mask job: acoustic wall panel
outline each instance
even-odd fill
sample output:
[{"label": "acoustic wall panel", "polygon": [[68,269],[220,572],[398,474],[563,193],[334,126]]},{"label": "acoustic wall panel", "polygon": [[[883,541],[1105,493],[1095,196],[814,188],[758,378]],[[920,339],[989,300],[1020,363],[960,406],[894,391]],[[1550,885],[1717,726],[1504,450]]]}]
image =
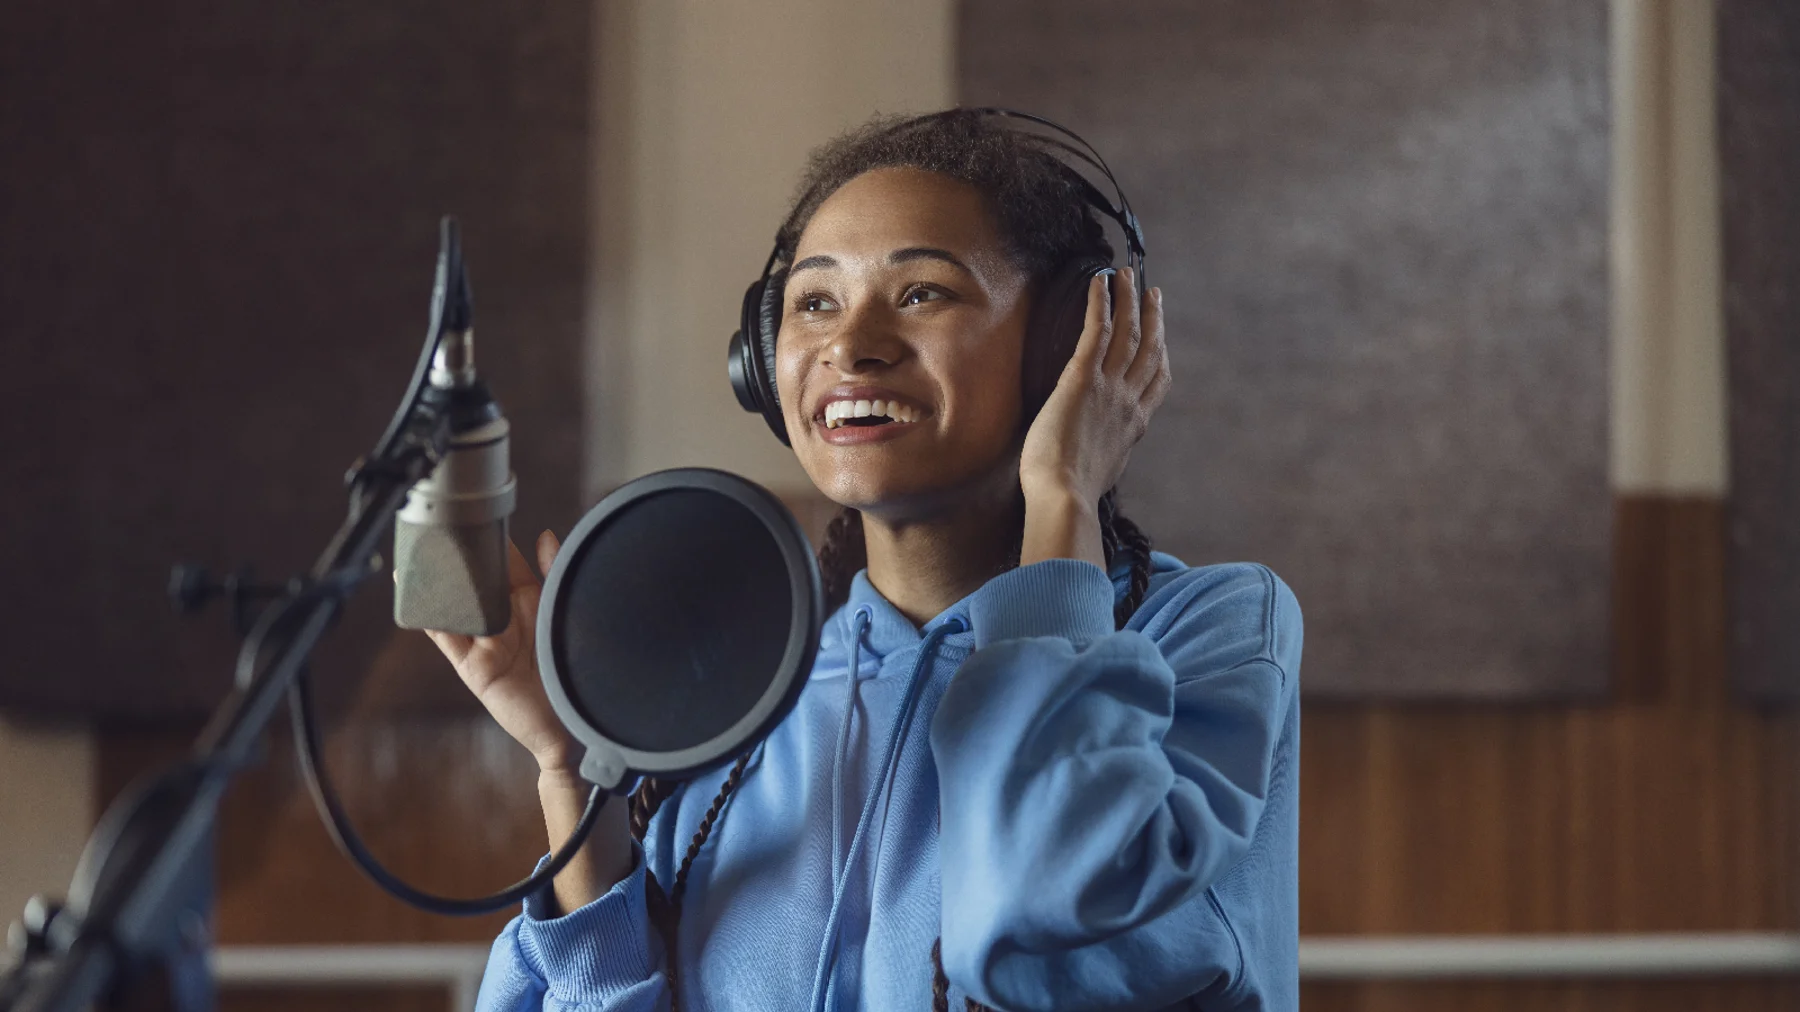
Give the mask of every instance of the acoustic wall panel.
[{"label": "acoustic wall panel", "polygon": [[[344,514],[344,470],[375,442],[404,389],[425,330],[439,213],[460,215],[476,299],[477,358],[512,421],[523,539],[577,516],[589,152],[590,5],[572,0],[527,4],[396,2],[109,4],[80,0],[9,5],[0,35],[0,331],[9,379],[4,400],[7,494],[0,498],[0,568],[8,579],[0,614],[0,708],[145,719],[207,711],[229,687],[234,638],[223,613],[178,620],[163,593],[171,562],[188,559],[226,568],[250,560],[268,580],[304,571]],[[362,592],[316,668],[333,691],[355,683],[368,666],[412,674],[447,699],[468,695],[420,634],[394,632],[386,577]]]},{"label": "acoustic wall panel", "polygon": [[1328,0],[1155,0],[1106,6],[1071,0],[964,0],[959,27],[961,100],[1029,109],[1069,123],[1101,148],[1131,193],[1148,234],[1150,279],[1166,291],[1175,385],[1126,477],[1124,504],[1160,545],[1195,563],[1251,558],[1271,565],[1294,586],[1307,616],[1306,689],[1316,697],[1513,698],[1592,694],[1606,685],[1611,499],[1607,482],[1607,9],[1602,0],[1390,0],[1352,4]]},{"label": "acoustic wall panel", "polygon": [[1800,8],[1782,0],[1721,0],[1717,7],[1718,97],[1725,316],[1727,334],[1731,468],[1728,572],[1731,606],[1731,647],[1734,682],[1752,697],[1792,701],[1800,698],[1800,296],[1800,99]]}]

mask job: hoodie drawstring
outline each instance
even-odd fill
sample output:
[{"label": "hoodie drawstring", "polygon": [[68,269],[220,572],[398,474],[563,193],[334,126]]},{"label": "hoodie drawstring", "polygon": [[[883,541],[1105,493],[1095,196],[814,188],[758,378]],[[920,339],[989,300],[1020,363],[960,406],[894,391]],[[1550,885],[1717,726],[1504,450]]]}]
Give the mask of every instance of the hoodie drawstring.
[{"label": "hoodie drawstring", "polygon": [[866,604],[856,610],[851,636],[851,653],[844,711],[842,716],[834,758],[832,782],[832,869],[834,897],[839,889],[843,870],[841,849],[842,831],[842,773],[848,750],[849,735],[855,703],[859,692],[860,645],[870,625],[872,612]]},{"label": "hoodie drawstring", "polygon": [[[878,802],[888,795],[900,747],[910,726],[912,715],[925,682],[923,675],[928,670],[930,658],[946,635],[967,629],[966,622],[954,615],[931,632],[924,640],[907,683],[906,693],[884,746],[880,777],[864,804],[841,871],[834,878],[833,899],[823,935],[811,1006],[817,1012],[823,1009],[829,982],[837,961],[841,913],[850,871],[862,846]],[[866,628],[866,619],[859,608],[857,643],[852,647],[851,694],[855,691],[856,660],[861,630]],[[844,724],[840,732],[840,745],[847,741],[849,710],[847,706]],[[836,817],[836,797],[834,793],[834,831],[838,829]],[[834,769],[834,783],[840,781]]]}]

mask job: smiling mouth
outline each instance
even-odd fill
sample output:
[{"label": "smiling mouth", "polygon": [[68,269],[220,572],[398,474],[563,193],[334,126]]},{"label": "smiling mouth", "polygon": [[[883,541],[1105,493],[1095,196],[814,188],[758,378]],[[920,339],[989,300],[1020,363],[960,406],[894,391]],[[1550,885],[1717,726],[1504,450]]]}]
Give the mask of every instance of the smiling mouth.
[{"label": "smiling mouth", "polygon": [[916,423],[923,416],[923,412],[899,402],[878,400],[836,401],[827,404],[821,419],[824,428],[829,431],[847,427],[868,428],[890,425],[908,425]]}]

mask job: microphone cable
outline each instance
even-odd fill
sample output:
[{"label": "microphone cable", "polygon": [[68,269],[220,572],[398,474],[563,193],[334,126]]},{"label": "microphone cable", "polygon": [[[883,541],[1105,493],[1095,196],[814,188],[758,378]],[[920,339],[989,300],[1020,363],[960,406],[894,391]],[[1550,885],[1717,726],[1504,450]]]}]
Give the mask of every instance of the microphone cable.
[{"label": "microphone cable", "polygon": [[548,884],[575,857],[589,835],[610,793],[595,785],[569,838],[541,870],[501,891],[482,897],[458,898],[429,893],[402,880],[375,858],[355,831],[323,766],[321,743],[312,703],[309,677],[304,672],[290,685],[288,701],[298,761],[315,805],[334,843],[364,874],[392,896],[420,910],[448,916],[475,916],[493,912],[518,903]]},{"label": "microphone cable", "polygon": [[[290,684],[287,697],[297,762],[317,810],[336,847],[368,878],[395,898],[426,912],[450,916],[475,916],[493,912],[518,903],[551,882],[573,859],[587,839],[611,793],[595,785],[570,836],[538,872],[498,892],[473,898],[446,897],[421,890],[392,873],[372,854],[354,828],[324,767],[321,740],[312,698],[310,671],[303,668]],[[453,287],[467,289],[456,220],[447,215],[440,221],[440,246],[427,336],[405,397],[369,460],[387,461],[414,418],[445,328],[447,303]],[[335,612],[366,573],[328,576],[276,606],[273,613],[263,617],[240,656],[239,684],[252,674],[266,636],[300,606],[328,599]],[[356,512],[366,506],[359,483],[353,485],[351,509]]]},{"label": "microphone cable", "polygon": [[445,328],[447,304],[453,285],[466,287],[463,277],[464,269],[458,225],[452,216],[446,215],[440,219],[440,248],[436,266],[426,339],[407,390],[397,410],[377,444],[371,459],[386,459],[413,418],[419,401],[428,382],[429,373]]}]

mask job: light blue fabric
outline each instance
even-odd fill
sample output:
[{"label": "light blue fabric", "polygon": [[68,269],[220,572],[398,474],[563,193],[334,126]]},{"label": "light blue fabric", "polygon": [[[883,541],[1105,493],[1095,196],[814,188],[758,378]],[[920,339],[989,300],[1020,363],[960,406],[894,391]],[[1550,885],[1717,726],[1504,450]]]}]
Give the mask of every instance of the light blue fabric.
[{"label": "light blue fabric", "polygon": [[[858,574],[848,603],[827,622],[816,666],[794,712],[761,746],[690,873],[677,939],[682,1007],[691,1010],[790,1010],[811,997],[815,1008],[925,1011],[931,1007],[931,946],[939,936],[955,1009],[966,994],[1003,1009],[1293,1009],[1297,1007],[1297,795],[1300,611],[1292,593],[1266,568],[1246,564],[1189,568],[1158,552],[1149,595],[1123,631],[1111,616],[1128,576],[1071,560],[1052,560],[1005,573],[918,629]],[[666,1010],[666,953],[647,916],[645,863],[667,885],[725,774],[719,770],[672,798],[654,820],[632,874],[590,905],[558,917],[547,894],[533,897],[494,943],[479,1009]]]},{"label": "light blue fabric", "polygon": [[[827,999],[828,986],[835,984],[835,972],[842,931],[840,915],[851,870],[864,842],[870,820],[880,802],[888,798],[898,746],[903,742],[916,714],[916,704],[927,667],[936,647],[946,633],[966,630],[966,623],[958,616],[953,616],[930,632],[918,653],[907,681],[907,691],[883,749],[882,776],[875,791],[869,792],[842,867],[837,869],[832,905],[825,924],[819,967],[815,975],[812,1006],[815,1012],[823,1012],[831,1007]],[[854,703],[857,687],[857,655],[860,650],[853,639],[849,697]],[[855,627],[858,634],[866,625],[866,620]]]}]

